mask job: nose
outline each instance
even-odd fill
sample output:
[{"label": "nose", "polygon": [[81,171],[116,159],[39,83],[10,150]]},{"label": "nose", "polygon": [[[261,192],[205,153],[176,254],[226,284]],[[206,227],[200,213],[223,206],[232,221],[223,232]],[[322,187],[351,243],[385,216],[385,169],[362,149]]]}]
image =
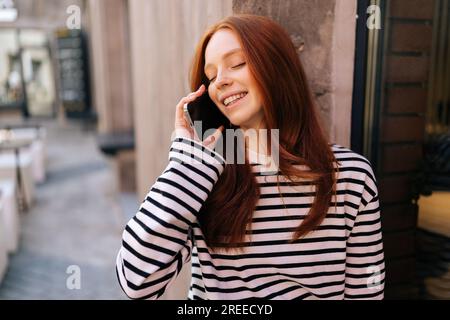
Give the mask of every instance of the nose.
[{"label": "nose", "polygon": [[227,75],[222,72],[221,72],[217,74],[215,84],[218,89],[219,89],[227,85],[229,85],[233,82],[232,81]]}]

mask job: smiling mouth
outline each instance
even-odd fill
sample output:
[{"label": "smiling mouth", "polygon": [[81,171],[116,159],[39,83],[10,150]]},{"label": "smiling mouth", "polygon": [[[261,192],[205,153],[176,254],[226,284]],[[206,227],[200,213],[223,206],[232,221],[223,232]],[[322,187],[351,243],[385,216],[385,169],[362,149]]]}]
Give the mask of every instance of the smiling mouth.
[{"label": "smiling mouth", "polygon": [[232,106],[239,101],[245,97],[249,93],[247,92],[242,92],[240,93],[227,98],[223,101],[223,103],[225,106],[226,107],[230,107]]}]

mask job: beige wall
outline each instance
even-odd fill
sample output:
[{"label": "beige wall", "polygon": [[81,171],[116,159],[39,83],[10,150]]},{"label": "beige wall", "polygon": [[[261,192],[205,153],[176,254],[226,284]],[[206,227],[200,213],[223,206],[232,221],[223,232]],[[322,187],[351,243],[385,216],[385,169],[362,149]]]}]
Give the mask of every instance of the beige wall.
[{"label": "beige wall", "polygon": [[335,6],[335,16],[333,32],[332,53],[332,69],[331,104],[329,116],[330,129],[329,134],[331,140],[344,146],[350,147],[351,133],[351,124],[352,102],[354,64],[355,50],[356,24],[356,15],[357,5],[356,1],[350,0],[337,0]]},{"label": "beige wall", "polygon": [[173,128],[175,106],[181,98],[190,92],[188,81],[188,72],[195,46],[205,28],[223,16],[231,14],[231,2],[220,0],[179,1],[175,0],[161,1],[152,1],[138,0],[129,2],[131,46],[132,76],[135,117],[135,132],[137,148],[138,193],[141,198],[147,193],[148,189],[167,164],[168,149]]},{"label": "beige wall", "polygon": [[[175,106],[181,98],[190,92],[188,81],[188,72],[195,46],[206,27],[220,18],[231,14],[231,1],[217,0],[204,0],[186,1],[170,0],[158,1],[134,0],[129,2],[129,13],[131,44],[132,78],[135,116],[134,117],[135,125],[138,195],[142,199],[166,166],[169,146],[173,127]],[[186,297],[190,276],[189,266],[185,266],[180,276],[163,297],[171,299],[182,299]]]}]

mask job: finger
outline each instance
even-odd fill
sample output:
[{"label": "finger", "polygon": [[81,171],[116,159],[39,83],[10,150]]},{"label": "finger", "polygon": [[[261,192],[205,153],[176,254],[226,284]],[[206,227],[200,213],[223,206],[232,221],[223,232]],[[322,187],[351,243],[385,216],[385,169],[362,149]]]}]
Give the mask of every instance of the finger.
[{"label": "finger", "polygon": [[190,93],[187,97],[194,97],[194,96],[196,97],[204,93],[204,92],[205,87],[203,83],[196,91]]},{"label": "finger", "polygon": [[194,98],[185,97],[183,98],[182,98],[176,107],[176,111],[175,118],[176,123],[180,123],[179,122],[188,124],[187,123],[189,122],[185,119],[184,114],[184,105],[196,99]]},{"label": "finger", "polygon": [[203,83],[196,92],[192,92],[187,96],[181,99],[181,100],[177,106],[176,109],[176,119],[184,119],[183,111],[184,107],[185,104],[193,101],[199,96],[203,94],[205,89],[205,85]]},{"label": "finger", "polygon": [[205,85],[203,84],[197,89],[199,90],[190,93],[185,97],[181,99],[177,106],[177,111],[181,106],[181,111],[183,111],[183,108],[184,104],[192,101],[203,94],[205,90]]},{"label": "finger", "polygon": [[196,92],[199,93],[204,91],[205,87],[205,86],[203,83],[197,90]]},{"label": "finger", "polygon": [[204,145],[210,147],[210,148],[214,148],[224,129],[224,127],[223,125],[217,129],[216,130],[213,134],[207,137],[203,142]]},{"label": "finger", "polygon": [[184,113],[183,108],[184,110],[184,105],[186,102],[182,99],[178,104],[176,107],[175,122],[175,126],[183,124],[186,122],[183,113]]}]

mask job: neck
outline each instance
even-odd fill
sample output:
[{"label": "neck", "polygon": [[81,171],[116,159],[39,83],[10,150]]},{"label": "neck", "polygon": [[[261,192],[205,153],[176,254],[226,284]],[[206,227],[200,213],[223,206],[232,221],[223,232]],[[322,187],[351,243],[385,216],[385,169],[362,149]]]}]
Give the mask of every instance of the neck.
[{"label": "neck", "polygon": [[246,136],[245,143],[245,148],[248,150],[259,154],[268,155],[267,136],[265,130],[259,130],[261,129],[265,129],[265,127],[261,125],[262,126],[258,126],[258,129],[252,128],[241,128],[244,132],[245,138]]}]

